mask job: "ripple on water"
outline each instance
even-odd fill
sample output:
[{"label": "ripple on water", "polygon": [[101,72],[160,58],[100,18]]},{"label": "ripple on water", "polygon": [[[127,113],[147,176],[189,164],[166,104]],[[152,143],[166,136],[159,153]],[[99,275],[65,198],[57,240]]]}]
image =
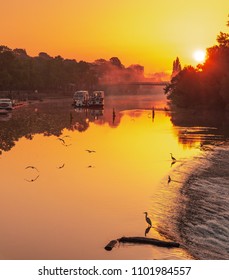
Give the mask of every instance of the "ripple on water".
[{"label": "ripple on water", "polygon": [[192,174],[187,181],[182,190],[182,196],[187,200],[185,207],[181,208],[178,220],[179,229],[181,238],[191,254],[198,259],[228,259],[229,257],[229,202],[229,150],[227,145],[223,147],[217,147],[215,151],[209,153],[207,157],[202,159],[195,163],[196,167]]}]

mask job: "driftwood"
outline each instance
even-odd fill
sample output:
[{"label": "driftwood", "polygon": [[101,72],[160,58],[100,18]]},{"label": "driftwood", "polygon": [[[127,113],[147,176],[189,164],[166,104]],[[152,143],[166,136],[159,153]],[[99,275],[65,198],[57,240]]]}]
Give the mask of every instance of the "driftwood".
[{"label": "driftwood", "polygon": [[175,242],[169,241],[165,241],[152,238],[140,237],[121,237],[123,238],[118,238],[120,239],[110,241],[105,247],[106,250],[111,251],[118,241],[119,242],[126,243],[147,244],[154,245],[156,246],[169,248],[178,247],[180,246],[180,244]]},{"label": "driftwood", "polygon": [[118,241],[119,240],[112,240],[105,246],[105,250],[110,251],[111,251]]}]

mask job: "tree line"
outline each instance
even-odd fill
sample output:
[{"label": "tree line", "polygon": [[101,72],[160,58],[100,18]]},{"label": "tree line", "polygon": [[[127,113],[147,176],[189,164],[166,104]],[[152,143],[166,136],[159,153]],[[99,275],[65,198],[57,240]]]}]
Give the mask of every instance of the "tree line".
[{"label": "tree line", "polygon": [[44,52],[40,52],[35,58],[28,55],[25,49],[10,49],[9,47],[1,45],[0,48],[0,91],[18,91],[22,90],[35,91],[37,90],[42,91],[65,92],[74,89],[93,89],[102,84],[117,83],[141,80],[144,76],[144,67],[137,64],[125,67],[117,57],[113,57],[108,60],[103,59],[99,59],[91,63],[83,61],[78,62],[74,59],[65,59],[60,56],[52,57]]},{"label": "tree line", "polygon": [[[207,49],[206,54],[206,59],[204,63],[197,65],[197,67],[188,66],[179,71],[176,75],[172,77],[171,81],[164,89],[168,99],[172,104],[178,107],[189,108],[199,107],[204,108],[225,109],[229,110],[229,34],[221,32],[217,37],[217,44]],[[229,27],[229,20],[226,25]]]}]

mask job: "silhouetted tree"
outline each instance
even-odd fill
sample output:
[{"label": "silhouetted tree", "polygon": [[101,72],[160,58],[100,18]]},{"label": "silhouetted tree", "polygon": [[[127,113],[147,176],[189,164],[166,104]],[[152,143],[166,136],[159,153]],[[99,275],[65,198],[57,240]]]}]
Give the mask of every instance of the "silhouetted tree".
[{"label": "silhouetted tree", "polygon": [[166,86],[165,91],[166,95],[167,93],[167,98],[173,102],[173,104],[177,105],[179,107],[188,107],[199,106],[202,102],[198,98],[198,94],[201,90],[200,78],[200,74],[194,67],[190,66],[189,66],[187,67],[186,67],[181,71],[173,78],[172,79],[170,84]]},{"label": "silhouetted tree", "polygon": [[120,69],[123,69],[124,67],[119,59],[120,58],[114,57],[110,58],[110,60],[111,64],[115,66]]},{"label": "silhouetted tree", "polygon": [[[200,106],[210,108],[229,108],[229,34],[220,32],[217,38],[218,45],[216,45],[207,49],[207,58],[203,65],[199,65],[195,68],[191,67],[186,67],[173,77],[170,84],[166,86],[165,91],[169,100],[175,105],[179,107],[193,107]],[[178,62],[174,61],[173,70],[177,69]]]},{"label": "silhouetted tree", "polygon": [[174,77],[182,70],[180,61],[178,57],[177,56],[176,60],[173,61],[173,66],[172,75],[172,79]]}]

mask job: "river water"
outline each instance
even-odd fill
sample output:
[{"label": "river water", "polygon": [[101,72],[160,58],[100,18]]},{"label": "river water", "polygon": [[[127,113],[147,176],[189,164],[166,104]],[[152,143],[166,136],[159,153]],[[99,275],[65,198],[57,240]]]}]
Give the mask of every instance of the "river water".
[{"label": "river water", "polygon": [[[145,92],[139,95],[106,96],[104,110],[82,110],[71,108],[71,99],[59,100],[45,100],[41,102],[34,102],[14,110],[10,115],[0,115],[0,151],[1,187],[0,220],[1,224],[0,259],[193,259],[229,259],[228,244],[229,230],[228,211],[228,178],[228,149],[225,143],[228,136],[226,124],[222,129],[220,118],[197,117],[194,113],[190,119],[185,113],[181,115],[165,110],[166,101],[161,88],[157,87],[152,92]],[[179,242],[182,247],[169,249],[147,245],[119,244],[111,251],[103,250],[108,242],[123,236],[132,236],[148,237]],[[149,231],[143,215],[146,210],[154,226]],[[171,160],[170,152],[176,158],[175,162]],[[168,175],[172,179],[168,183]]]}]

